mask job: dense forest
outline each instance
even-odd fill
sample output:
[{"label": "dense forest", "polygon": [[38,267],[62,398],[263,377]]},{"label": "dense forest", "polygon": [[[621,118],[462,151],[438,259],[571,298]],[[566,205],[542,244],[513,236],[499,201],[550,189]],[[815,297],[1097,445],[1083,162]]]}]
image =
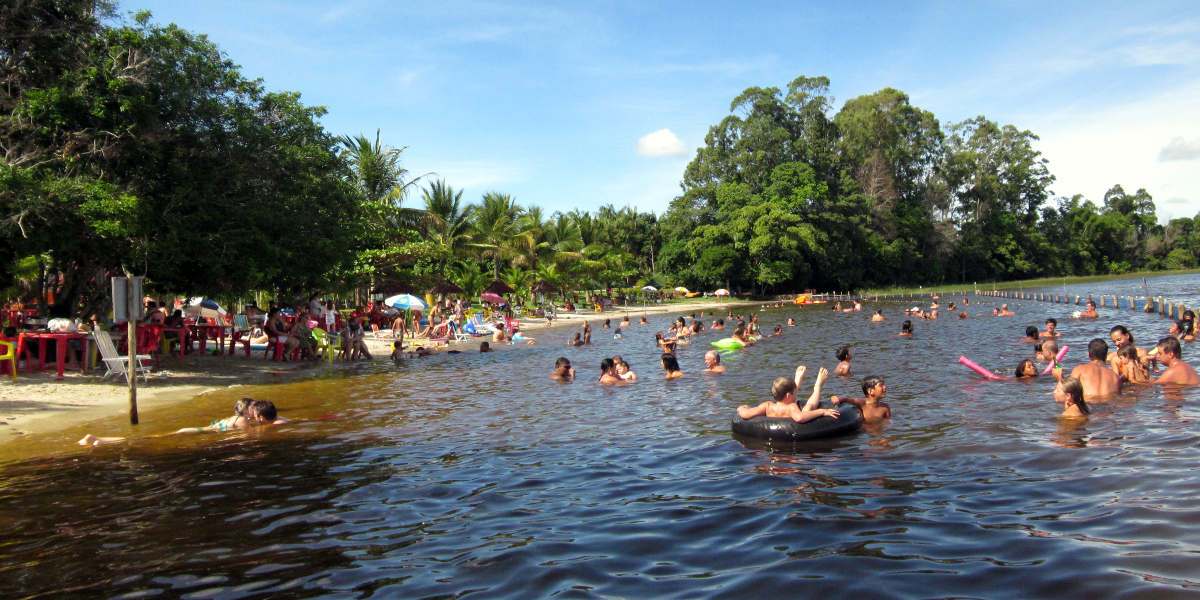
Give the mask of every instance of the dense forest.
[{"label": "dense forest", "polygon": [[248,79],[206,36],[154,23],[146,12],[122,20],[108,2],[94,0],[17,0],[0,7],[0,272],[10,283],[8,295],[49,301],[54,314],[90,312],[105,304],[108,276],[125,272],[145,274],[154,290],[236,299],[261,290],[284,298],[355,291],[420,291],[451,282],[473,295],[499,278],[527,297],[590,289],[688,286],[771,293],[809,288],[836,289],[1192,267],[1200,254],[1200,222],[1189,218],[1158,224],[1151,195],[1114,186],[1098,203],[1079,197],[1050,198],[1051,166],[1038,154],[1035,134],[980,117],[945,126],[894,88],[851,99],[835,113],[826,77],[798,77],[784,89],[751,87],[732,101],[730,114],[714,126],[682,176],[681,192],[662,216],[626,207],[622,198],[592,210],[550,214],[496,190],[474,201],[435,175],[414,179],[403,166],[403,150],[374,136],[332,134],[319,122],[326,109],[305,105],[297,92],[270,92],[260,80]]}]

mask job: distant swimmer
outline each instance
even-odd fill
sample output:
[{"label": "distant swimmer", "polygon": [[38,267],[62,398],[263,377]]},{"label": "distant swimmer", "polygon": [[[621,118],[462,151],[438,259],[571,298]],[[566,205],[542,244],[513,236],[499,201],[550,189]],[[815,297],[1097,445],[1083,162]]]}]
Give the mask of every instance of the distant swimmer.
[{"label": "distant swimmer", "polygon": [[913,337],[913,328],[911,320],[905,320],[902,324],[901,329],[898,335],[900,337]]},{"label": "distant swimmer", "polygon": [[835,406],[842,403],[854,405],[861,409],[865,422],[876,422],[891,418],[890,406],[881,401],[886,394],[887,387],[883,378],[878,376],[870,376],[862,379],[862,388],[865,398],[845,398],[837,396],[831,396],[831,402]]},{"label": "distant swimmer", "polygon": [[625,383],[616,371],[616,366],[614,361],[610,358],[606,358],[602,360],[600,367],[600,376],[598,382],[603,385],[619,385]]},{"label": "distant swimmer", "polygon": [[1079,380],[1083,387],[1084,400],[1090,400],[1110,398],[1119,392],[1119,383],[1115,374],[1106,363],[1109,348],[1104,339],[1096,338],[1089,342],[1088,348],[1089,362],[1074,368],[1069,377]]},{"label": "distant swimmer", "polygon": [[665,379],[669,380],[681,378],[684,374],[681,369],[675,354],[665,353],[661,357],[662,368],[663,368],[665,375]]},{"label": "distant swimmer", "polygon": [[565,357],[559,357],[555,363],[554,369],[549,377],[552,380],[568,383],[573,381],[575,376],[575,371],[571,364],[570,360]]},{"label": "distant swimmer", "polygon": [[616,366],[616,370],[618,375],[623,381],[632,383],[638,380],[636,373],[631,368],[629,364],[619,355],[613,357],[613,360]]},{"label": "distant swimmer", "polygon": [[871,318],[871,322],[882,322],[886,320],[886,319],[881,310],[876,310]]},{"label": "distant swimmer", "polygon": [[721,374],[726,372],[726,367],[721,362],[720,354],[714,350],[710,350],[704,355],[705,369],[705,373]]},{"label": "distant swimmer", "polygon": [[1025,331],[1025,336],[1021,340],[1022,343],[1037,343],[1040,341],[1041,337],[1038,330],[1035,326],[1028,326]]},{"label": "distant swimmer", "polygon": [[1016,316],[1014,312],[1010,310],[1008,304],[1002,304],[998,312],[997,316],[1002,317],[1011,317]]},{"label": "distant swimmer", "polygon": [[1096,305],[1094,301],[1088,299],[1085,310],[1080,313],[1077,318],[1082,319],[1098,319],[1099,315],[1096,309]]},{"label": "distant swimmer", "polygon": [[772,337],[779,337],[783,335],[783,329],[782,325],[776,324],[773,330]]},{"label": "distant swimmer", "polygon": [[750,419],[759,416],[778,418],[790,418],[794,421],[802,423],[823,417],[837,418],[841,415],[836,409],[819,409],[821,388],[828,376],[827,370],[823,368],[819,370],[812,394],[803,407],[797,404],[796,393],[799,389],[807,368],[799,365],[793,381],[781,376],[775,379],[772,386],[772,400],[763,402],[756,406],[742,405],[737,408],[737,415],[743,419]]},{"label": "distant swimmer", "polygon": [[1156,358],[1167,367],[1158,378],[1154,380],[1154,384],[1167,384],[1187,386],[1200,385],[1200,377],[1194,369],[1182,360],[1182,348],[1178,339],[1171,337],[1164,337],[1158,341]]},{"label": "distant swimmer", "polygon": [[1041,333],[1041,337],[1046,338],[1056,338],[1060,335],[1057,330],[1057,320],[1053,318],[1048,318],[1045,322],[1045,330]]},{"label": "distant swimmer", "polygon": [[1060,385],[1056,386],[1053,393],[1056,401],[1064,405],[1061,417],[1065,419],[1086,419],[1091,412],[1084,397],[1084,389],[1081,381],[1072,377],[1062,381]]},{"label": "distant swimmer", "polygon": [[796,322],[794,318],[792,317],[788,317],[787,322],[787,326],[790,327],[794,327],[796,326]]},{"label": "distant swimmer", "polygon": [[843,346],[836,351],[835,356],[839,362],[835,369],[834,373],[839,376],[849,376],[851,373],[851,351],[849,346]]}]

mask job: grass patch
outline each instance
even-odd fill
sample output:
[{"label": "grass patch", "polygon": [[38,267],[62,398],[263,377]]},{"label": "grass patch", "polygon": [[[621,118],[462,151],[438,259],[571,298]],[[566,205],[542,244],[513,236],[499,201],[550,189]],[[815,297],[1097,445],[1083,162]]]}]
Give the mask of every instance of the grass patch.
[{"label": "grass patch", "polygon": [[941,294],[960,291],[989,290],[1006,290],[1049,287],[1085,283],[1130,279],[1136,279],[1200,273],[1200,269],[1187,269],[1170,271],[1144,271],[1121,274],[1082,276],[1052,277],[1001,282],[980,282],[976,284],[962,283],[919,287],[901,287],[869,289],[860,293],[865,296],[904,295],[917,295],[935,293]]}]

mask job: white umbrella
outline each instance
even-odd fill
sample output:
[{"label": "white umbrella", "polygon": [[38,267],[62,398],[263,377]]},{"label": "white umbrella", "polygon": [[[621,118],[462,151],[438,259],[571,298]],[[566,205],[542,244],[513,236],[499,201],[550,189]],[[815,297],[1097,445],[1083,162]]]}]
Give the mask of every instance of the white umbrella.
[{"label": "white umbrella", "polygon": [[410,294],[400,294],[386,298],[383,303],[390,307],[400,310],[420,310],[424,311],[427,307],[424,301],[417,297]]},{"label": "white umbrella", "polygon": [[642,288],[642,291],[649,292],[656,292],[659,290],[655,287],[650,285],[647,285]]},{"label": "white umbrella", "polygon": [[726,289],[722,288],[717,290],[714,293],[715,296],[729,296],[730,292]]}]

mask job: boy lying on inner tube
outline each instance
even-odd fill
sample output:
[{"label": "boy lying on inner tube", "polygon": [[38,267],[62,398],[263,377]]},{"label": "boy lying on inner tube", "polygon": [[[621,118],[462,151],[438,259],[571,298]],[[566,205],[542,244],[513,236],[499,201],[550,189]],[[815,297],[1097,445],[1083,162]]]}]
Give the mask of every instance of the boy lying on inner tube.
[{"label": "boy lying on inner tube", "polygon": [[772,387],[773,401],[766,401],[755,407],[744,405],[738,407],[737,412],[740,418],[749,419],[759,416],[790,418],[801,424],[821,417],[839,418],[840,414],[836,409],[819,409],[821,387],[828,377],[828,369],[820,368],[811,396],[802,409],[797,404],[796,395],[806,371],[806,365],[797,367],[794,381],[783,377],[776,378]]}]

